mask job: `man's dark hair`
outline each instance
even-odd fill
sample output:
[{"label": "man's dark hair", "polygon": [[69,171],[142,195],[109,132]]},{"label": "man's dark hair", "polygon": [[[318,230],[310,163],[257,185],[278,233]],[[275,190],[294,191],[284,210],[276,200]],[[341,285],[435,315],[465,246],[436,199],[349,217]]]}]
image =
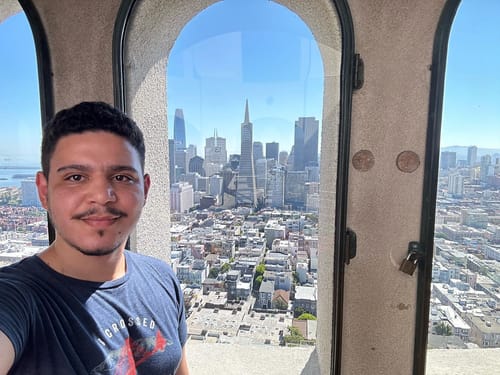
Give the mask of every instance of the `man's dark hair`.
[{"label": "man's dark hair", "polygon": [[62,137],[73,134],[80,134],[89,131],[95,132],[100,131],[105,131],[115,134],[124,138],[136,149],[139,154],[142,169],[144,170],[145,150],[143,135],[141,131],[134,121],[121,111],[106,103],[102,102],[83,102],[70,108],[59,111],[43,128],[43,132],[41,152],[41,162],[44,175],[48,178],[50,167],[50,161],[58,142]]}]

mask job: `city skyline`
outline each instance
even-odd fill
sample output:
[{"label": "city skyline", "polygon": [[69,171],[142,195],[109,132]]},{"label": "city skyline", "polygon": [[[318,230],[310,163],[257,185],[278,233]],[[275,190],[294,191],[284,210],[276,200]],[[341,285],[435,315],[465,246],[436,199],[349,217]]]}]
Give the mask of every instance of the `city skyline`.
[{"label": "city skyline", "polygon": [[[289,134],[293,139],[292,144],[287,148],[283,148],[281,143],[279,140],[267,139],[255,139],[252,135],[252,140],[254,147],[256,143],[261,143],[263,154],[267,159],[267,153],[263,151],[266,150],[268,145],[276,147],[279,152],[286,151],[289,155],[297,139],[293,136],[297,137],[297,127],[299,123],[303,133],[305,130],[302,128],[312,122],[313,129],[308,131],[306,136],[309,143],[305,143],[304,145],[310,153],[315,150],[319,152],[319,148],[317,143],[317,139],[319,139],[318,130],[318,126],[319,120],[314,117],[299,117],[294,121],[294,125]],[[211,139],[220,139],[224,139],[224,146],[226,150],[232,150],[235,152],[227,152],[227,156],[241,154],[240,149],[234,147],[239,144],[241,147],[240,139],[228,142],[229,137],[225,136],[224,131],[220,132],[218,128],[214,128],[209,136],[198,143],[195,143],[190,140],[188,136],[185,136],[183,140],[185,145],[183,149],[191,145],[196,147],[198,156],[204,155],[207,142]],[[245,107],[244,123],[248,121],[247,116],[248,109],[250,105],[247,100]],[[307,161],[313,161],[317,162],[318,160],[309,155],[307,157]],[[183,108],[176,108],[175,113],[183,113]],[[311,144],[311,139],[316,139],[316,144]],[[176,144],[175,139],[171,138],[169,139]],[[180,129],[180,125],[177,126],[176,129]],[[231,144],[232,148],[226,147]],[[210,144],[210,148],[215,146]],[[275,159],[278,160],[277,154]],[[315,133],[316,138],[313,137]]]}]

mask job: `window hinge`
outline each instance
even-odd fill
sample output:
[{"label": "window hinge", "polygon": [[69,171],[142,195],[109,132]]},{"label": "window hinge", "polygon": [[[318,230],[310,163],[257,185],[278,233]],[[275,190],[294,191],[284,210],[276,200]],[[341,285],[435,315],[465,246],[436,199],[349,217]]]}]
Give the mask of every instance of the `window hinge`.
[{"label": "window hinge", "polygon": [[345,264],[350,264],[350,260],[354,258],[356,255],[357,247],[357,243],[356,234],[352,229],[348,228],[346,230],[345,247],[344,258]]},{"label": "window hinge", "polygon": [[357,90],[361,89],[364,83],[364,63],[359,53],[354,55],[353,84],[353,90]]}]

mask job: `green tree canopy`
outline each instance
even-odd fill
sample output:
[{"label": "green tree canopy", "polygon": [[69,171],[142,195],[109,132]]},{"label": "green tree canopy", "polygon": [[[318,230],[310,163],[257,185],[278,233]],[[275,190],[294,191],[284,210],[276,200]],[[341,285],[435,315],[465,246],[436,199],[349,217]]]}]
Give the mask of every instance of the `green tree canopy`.
[{"label": "green tree canopy", "polygon": [[284,336],[284,339],[285,343],[289,343],[298,344],[305,339],[297,328],[292,326],[288,327],[289,334]]},{"label": "green tree canopy", "polygon": [[265,270],[265,265],[262,263],[260,263],[260,264],[256,266],[255,271],[255,273],[256,277],[264,274]]},{"label": "green tree canopy", "polygon": [[296,319],[301,320],[317,320],[317,319],[313,314],[307,313],[303,313]]},{"label": "green tree canopy", "polygon": [[254,290],[258,291],[263,280],[263,276],[261,275],[260,275],[256,277],[253,285]]},{"label": "green tree canopy", "polygon": [[286,310],[288,308],[288,304],[284,301],[280,299],[279,298],[276,302],[276,308],[280,310]]},{"label": "green tree canopy", "polygon": [[437,324],[435,330],[437,335],[447,336],[451,336],[452,334],[452,328],[449,324],[444,322],[441,322]]},{"label": "green tree canopy", "polygon": [[221,268],[220,271],[222,273],[227,273],[230,269],[231,271],[231,265],[228,263],[224,263]]},{"label": "green tree canopy", "polygon": [[304,308],[299,306],[300,307],[295,308],[294,311],[294,317],[296,318],[307,312]]},{"label": "green tree canopy", "polygon": [[208,278],[213,278],[213,279],[217,278],[218,275],[220,271],[217,267],[212,267],[209,272]]}]

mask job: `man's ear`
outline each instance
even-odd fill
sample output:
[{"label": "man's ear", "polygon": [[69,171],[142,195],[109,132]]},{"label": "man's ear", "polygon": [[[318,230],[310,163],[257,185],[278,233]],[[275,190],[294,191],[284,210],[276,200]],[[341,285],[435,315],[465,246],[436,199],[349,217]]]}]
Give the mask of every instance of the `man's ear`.
[{"label": "man's ear", "polygon": [[47,179],[43,173],[43,172],[39,171],[36,175],[36,184],[40,201],[42,205],[45,209],[48,209],[48,183]]},{"label": "man's ear", "polygon": [[144,205],[145,205],[151,182],[150,176],[149,174],[145,174],[143,180],[144,178]]}]

